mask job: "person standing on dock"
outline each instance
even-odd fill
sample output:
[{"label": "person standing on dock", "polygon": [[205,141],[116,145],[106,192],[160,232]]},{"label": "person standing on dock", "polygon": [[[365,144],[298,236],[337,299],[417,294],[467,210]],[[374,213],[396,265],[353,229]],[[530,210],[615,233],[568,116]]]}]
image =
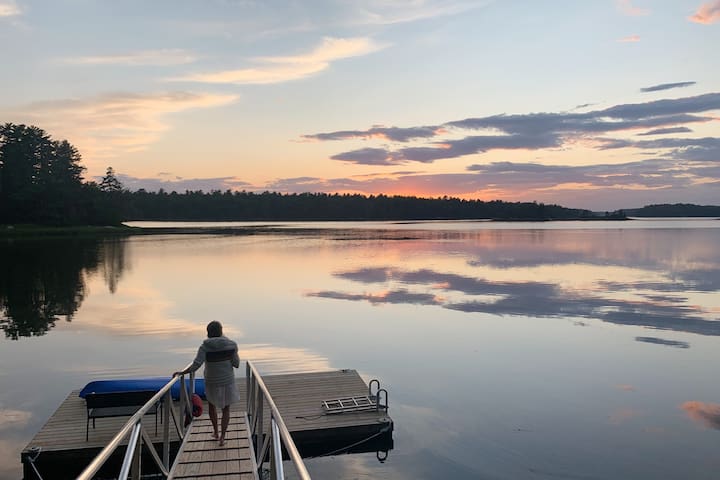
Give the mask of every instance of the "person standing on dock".
[{"label": "person standing on dock", "polygon": [[[226,432],[228,428],[231,404],[239,401],[240,397],[236,382],[233,368],[239,368],[239,358],[237,344],[223,335],[222,324],[217,321],[211,321],[207,326],[207,332],[208,338],[203,341],[192,364],[183,371],[175,372],[173,376],[187,374],[197,370],[204,362],[205,393],[209,409],[209,416],[214,430],[213,438],[218,439],[220,447],[224,445]],[[221,429],[218,435],[218,418],[217,411],[218,407],[222,410]]]}]

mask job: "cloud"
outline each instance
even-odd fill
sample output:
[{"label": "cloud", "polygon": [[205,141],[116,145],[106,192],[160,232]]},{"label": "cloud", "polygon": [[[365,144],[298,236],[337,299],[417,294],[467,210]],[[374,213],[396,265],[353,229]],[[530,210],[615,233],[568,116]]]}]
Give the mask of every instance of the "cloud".
[{"label": "cloud", "polygon": [[633,35],[628,36],[618,39],[618,42],[625,43],[635,43],[640,41],[640,36],[635,34]]},{"label": "cloud", "polygon": [[707,428],[720,430],[720,404],[708,403],[697,401],[687,401],[680,406],[688,415],[691,419],[703,425]]},{"label": "cloud", "polygon": [[[205,192],[217,191],[236,190],[248,188],[252,188],[252,185],[233,176],[223,177],[199,178],[190,178],[188,179],[177,177],[173,179],[159,178],[142,178],[121,174],[117,174],[118,179],[125,187],[132,191],[143,189],[150,191],[158,191],[161,189],[168,192],[177,191],[175,192],[196,191],[201,190]],[[167,172],[160,172],[157,177],[167,177],[172,175]],[[95,180],[98,181],[103,177],[96,177]]]},{"label": "cloud", "polygon": [[606,116],[611,118],[624,119],[632,119],[636,120],[662,116],[677,115],[706,112],[720,109],[720,93],[708,93],[700,95],[675,99],[665,99],[642,103],[618,105],[594,113],[598,116]]},{"label": "cloud", "polygon": [[[498,162],[470,165],[465,173],[412,173],[381,176],[323,178],[313,177],[283,178],[267,183],[262,189],[293,193],[313,191],[331,193],[340,192],[374,194],[386,192],[407,192],[414,195],[437,196],[447,195],[480,197],[487,199],[502,198],[509,201],[538,201],[568,205],[568,199],[572,199],[572,206],[599,210],[626,208],[630,205],[657,203],[660,197],[663,203],[678,203],[691,201],[701,204],[717,204],[716,188],[720,187],[720,163],[716,168],[705,163],[689,163],[685,160],[668,157],[616,164],[604,164],[577,166],[530,163]],[[711,157],[711,151],[702,149],[686,149],[675,156]]]},{"label": "cloud", "polygon": [[[343,152],[330,156],[334,160],[369,165],[395,165],[410,162],[427,163],[481,153],[493,150],[538,149],[556,148],[603,133],[645,129],[682,128],[682,124],[701,123],[715,121],[714,117],[696,114],[720,109],[720,93],[709,93],[697,96],[674,99],[664,99],[632,104],[623,104],[588,112],[547,112],[523,114],[503,114],[484,117],[473,117],[433,126],[407,127],[375,127],[365,130],[343,130],[323,133],[307,134],[301,138],[321,141],[355,139],[380,139],[404,144],[412,140],[433,139],[432,143],[421,145],[403,146],[394,150],[392,144],[381,147],[367,147]],[[443,139],[444,136],[454,135],[463,130],[482,131],[482,135]],[[607,145],[603,143],[598,147],[607,149]]]},{"label": "cloud", "polygon": [[689,343],[682,341],[667,340],[655,337],[635,337],[635,340],[639,342],[661,345],[679,348],[686,349],[690,347]]},{"label": "cloud", "polygon": [[637,135],[643,136],[660,135],[678,133],[690,133],[693,131],[686,127],[669,127],[667,128],[654,129],[646,132],[640,133]]},{"label": "cloud", "polygon": [[332,140],[344,140],[357,138],[362,139],[368,139],[375,138],[398,142],[406,142],[413,139],[424,138],[431,138],[442,132],[442,129],[435,127],[412,127],[408,128],[390,127],[374,127],[366,131],[355,130],[351,130],[305,135],[301,136],[303,138],[323,141]]},{"label": "cloud", "polygon": [[308,292],[307,296],[314,297],[343,300],[362,301],[366,301],[374,305],[385,304],[403,304],[426,305],[436,305],[440,304],[440,300],[433,294],[421,293],[413,293],[403,289],[398,290],[382,291],[375,293],[369,293],[355,294],[331,291]]},{"label": "cloud", "polygon": [[[333,369],[327,358],[315,352],[302,348],[286,347],[276,346],[268,344],[240,344],[239,348],[244,358],[252,361],[263,373],[272,374],[279,374],[303,372],[327,371]],[[191,350],[190,354],[196,353]]]},{"label": "cloud", "polygon": [[660,84],[642,88],[639,90],[642,92],[651,92],[660,91],[677,88],[683,88],[695,85],[698,82],[692,81],[687,81],[685,82],[681,82]]},{"label": "cloud", "polygon": [[148,145],[158,140],[169,127],[164,118],[170,114],[198,108],[209,108],[230,104],[238,99],[238,95],[182,92],[166,92],[153,94],[111,93],[93,97],[39,102],[29,104],[12,111],[4,111],[4,116],[14,118],[16,122],[21,122],[40,125],[57,138],[66,138],[80,149],[86,159],[96,159],[116,157],[124,153],[142,150]]},{"label": "cloud", "polygon": [[616,0],[616,5],[619,11],[625,15],[632,16],[642,16],[650,14],[650,10],[648,9],[638,7],[633,5],[631,0]]},{"label": "cloud", "polygon": [[64,58],[63,63],[82,65],[113,65],[136,66],[164,66],[188,64],[196,61],[197,57],[190,52],[180,49],[163,49],[159,50],[150,50],[121,54],[98,56],[87,56]]},{"label": "cloud", "polygon": [[403,163],[403,161],[398,159],[392,155],[392,153],[383,148],[365,148],[361,149],[355,150],[334,155],[330,157],[332,159],[351,163],[367,165],[391,165]]},{"label": "cloud", "polygon": [[693,22],[708,25],[720,21],[720,0],[715,0],[715,1],[702,4],[698,9],[695,14],[689,17],[688,19]]},{"label": "cloud", "polygon": [[253,60],[259,65],[254,67],[206,73],[200,73],[168,79],[172,81],[231,84],[270,84],[279,83],[306,78],[329,68],[332,62],[343,59],[370,54],[385,47],[366,37],[348,38],[339,38],[325,37],[319,46],[305,54],[290,56],[260,57]]},{"label": "cloud", "polygon": [[385,25],[414,22],[442,16],[456,15],[472,9],[480,8],[492,2],[490,1],[443,1],[439,2],[429,1],[412,2],[389,0],[371,2],[357,2],[358,7],[353,13],[350,23],[360,25]]},{"label": "cloud", "polygon": [[411,161],[429,163],[439,159],[454,158],[496,149],[509,150],[521,149],[530,150],[554,147],[558,147],[561,143],[559,137],[552,134],[542,135],[533,135],[514,134],[510,135],[498,135],[472,136],[457,140],[450,140],[431,147],[410,147],[401,149],[395,154],[389,154],[405,161]]},{"label": "cloud", "polygon": [[0,3],[0,18],[4,17],[8,17],[20,15],[22,11],[14,1],[4,1]]},{"label": "cloud", "polygon": [[4,408],[0,408],[0,430],[24,428],[32,417],[32,413],[28,411]]},{"label": "cloud", "polygon": [[335,277],[343,278],[364,283],[383,283],[389,280],[391,275],[391,269],[382,267],[376,267],[372,268],[364,268],[348,271],[335,273]]},{"label": "cloud", "polygon": [[703,138],[667,138],[651,140],[644,140],[640,141],[619,139],[602,139],[602,144],[599,148],[604,150],[624,148],[651,149],[673,149],[667,154],[671,157],[680,160],[699,162],[720,162],[720,137],[705,137]]}]

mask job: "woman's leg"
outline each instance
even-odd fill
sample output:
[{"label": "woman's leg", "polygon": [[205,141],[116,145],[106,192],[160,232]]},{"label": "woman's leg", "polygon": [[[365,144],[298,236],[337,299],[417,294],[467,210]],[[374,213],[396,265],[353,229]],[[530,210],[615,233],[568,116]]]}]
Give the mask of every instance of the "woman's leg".
[{"label": "woman's leg", "polygon": [[222,422],[221,426],[220,445],[224,445],[225,437],[228,428],[230,415],[230,406],[228,405],[222,409]]},{"label": "woman's leg", "polygon": [[208,402],[209,411],[209,415],[213,429],[214,433],[213,434],[213,438],[217,439],[218,437],[218,419],[216,407],[212,403]]}]

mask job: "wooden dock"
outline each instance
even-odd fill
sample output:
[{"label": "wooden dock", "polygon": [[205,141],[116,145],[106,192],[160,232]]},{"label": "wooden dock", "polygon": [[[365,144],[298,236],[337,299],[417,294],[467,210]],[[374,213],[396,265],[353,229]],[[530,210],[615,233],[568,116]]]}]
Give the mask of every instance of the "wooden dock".
[{"label": "wooden dock", "polygon": [[[328,414],[323,410],[322,401],[337,398],[368,395],[368,387],[355,370],[340,370],[336,371],[262,376],[302,456],[307,457],[338,453],[383,450],[392,450],[392,421],[385,410]],[[21,453],[25,480],[36,479],[28,460],[35,448],[41,449],[34,464],[45,479],[74,478],[120,429],[129,418],[103,418],[97,420],[95,429],[90,427],[89,441],[85,441],[86,412],[85,401],[78,396],[79,390],[74,390],[66,399]],[[215,480],[220,480],[224,477],[245,480],[251,469],[245,411],[245,378],[238,378],[238,385],[242,401],[231,408],[231,436],[226,448],[220,448],[209,436],[210,428],[206,413],[193,423],[191,437],[180,452],[180,464],[174,473],[174,478],[203,478],[209,475]],[[163,425],[159,424],[156,436],[153,416],[146,416],[142,423],[160,452]],[[171,456],[180,448],[179,439],[171,426]],[[122,461],[120,457],[117,462],[107,465],[110,469]],[[208,473],[209,465],[216,467],[214,473]]]},{"label": "wooden dock", "polygon": [[212,426],[210,420],[205,416],[193,422],[187,439],[178,453],[175,469],[171,473],[169,480],[179,479],[211,480],[257,480],[257,466],[252,456],[246,416],[233,412],[231,416],[225,443],[222,447],[218,446],[218,441],[212,438]]}]

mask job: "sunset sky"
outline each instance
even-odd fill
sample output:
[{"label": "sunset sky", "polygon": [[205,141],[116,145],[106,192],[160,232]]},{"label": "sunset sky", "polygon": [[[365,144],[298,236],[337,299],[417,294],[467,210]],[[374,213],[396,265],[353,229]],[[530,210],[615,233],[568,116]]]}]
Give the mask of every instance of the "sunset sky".
[{"label": "sunset sky", "polygon": [[1,122],[36,124],[57,139],[67,139],[81,150],[87,180],[100,176],[112,165],[126,187],[169,190],[226,189],[255,191],[383,193],[543,202],[599,210],[636,207],[653,203],[720,204],[720,0],[407,0],[267,0],[0,0]]}]

